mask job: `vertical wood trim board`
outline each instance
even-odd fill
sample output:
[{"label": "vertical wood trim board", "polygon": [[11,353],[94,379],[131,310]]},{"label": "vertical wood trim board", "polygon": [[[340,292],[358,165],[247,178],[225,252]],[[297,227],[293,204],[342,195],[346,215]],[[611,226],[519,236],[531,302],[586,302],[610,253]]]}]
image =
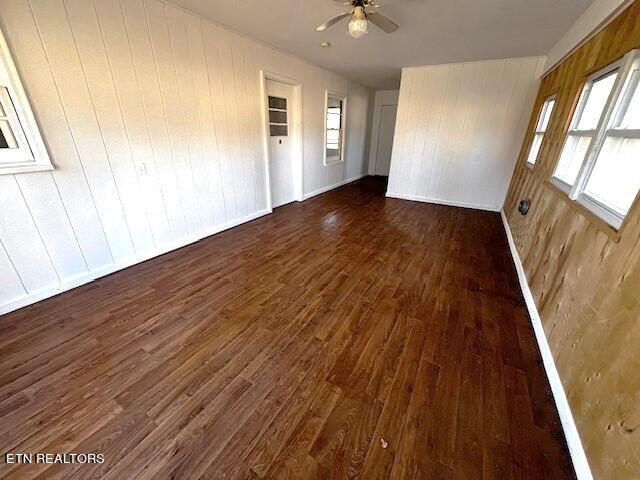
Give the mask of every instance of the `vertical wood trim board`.
[{"label": "vertical wood trim board", "polygon": [[408,68],[403,69],[389,180],[388,195],[393,197],[498,211],[502,206],[514,168],[518,149],[524,136],[530,110],[533,104],[540,74],[544,64],[544,57],[523,58]]},{"label": "vertical wood trim board", "polygon": [[[265,70],[300,80],[302,86],[304,190],[308,194],[338,185],[366,173],[365,141],[370,93],[369,89],[160,0],[0,0],[0,21],[56,170],[48,172],[0,176],[0,314],[198,239],[268,212],[261,118],[260,71]],[[348,93],[346,159],[341,165],[323,166],[323,102],[325,89]]]},{"label": "vertical wood trim board", "polygon": [[588,462],[570,407],[548,342],[545,334],[542,322],[526,277],[525,271],[516,247],[505,213],[502,209],[500,212],[522,292],[531,321],[544,366],[561,422],[573,464],[578,480],[594,480]]}]

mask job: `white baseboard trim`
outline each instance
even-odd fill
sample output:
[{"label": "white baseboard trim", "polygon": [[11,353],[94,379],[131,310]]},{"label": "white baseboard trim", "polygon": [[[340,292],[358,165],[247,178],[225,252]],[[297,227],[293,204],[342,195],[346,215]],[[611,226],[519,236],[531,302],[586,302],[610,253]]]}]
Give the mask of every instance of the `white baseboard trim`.
[{"label": "white baseboard trim", "polygon": [[318,189],[308,193],[304,194],[303,199],[305,200],[318,195],[347,184],[355,181],[367,176],[367,173],[364,173],[348,178],[336,183],[329,186]]},{"label": "white baseboard trim", "polygon": [[387,191],[386,197],[425,203],[430,203],[448,206],[467,208],[488,211],[497,212],[501,209],[494,205],[487,205],[447,200],[434,197],[418,195],[408,195]]},{"label": "white baseboard trim", "polygon": [[[64,279],[58,284],[33,291],[0,304],[0,315],[5,314],[54,296],[123,269],[188,245],[215,234],[271,213],[272,209],[265,209],[254,213],[202,231],[194,235],[184,237],[172,243],[141,255],[131,257],[125,260],[100,267],[73,277]],[[314,191],[304,195],[304,200],[360,179],[368,175],[364,173]]]},{"label": "white baseboard trim", "polygon": [[531,320],[535,335],[552,392],[559,415],[573,464],[578,480],[593,480],[593,478],[583,446],[554,360],[532,293],[528,284],[522,262],[516,248],[514,240],[504,210],[499,210],[506,233],[510,249],[518,276],[520,285]]},{"label": "white baseboard trim", "polygon": [[191,244],[215,234],[271,213],[271,209],[265,209],[254,213],[202,231],[196,234],[184,237],[167,245],[162,246],[150,252],[115,263],[109,264],[73,277],[65,279],[57,285],[43,288],[10,300],[0,305],[0,315],[2,315],[72,289],[107,275]]}]

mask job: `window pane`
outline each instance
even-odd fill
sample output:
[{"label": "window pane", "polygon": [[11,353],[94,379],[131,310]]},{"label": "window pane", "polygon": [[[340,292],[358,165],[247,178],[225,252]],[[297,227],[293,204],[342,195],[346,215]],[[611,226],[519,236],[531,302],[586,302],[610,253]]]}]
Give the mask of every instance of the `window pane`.
[{"label": "window pane", "polygon": [[340,129],[341,127],[341,117],[339,114],[329,113],[327,115],[327,129]]},{"label": "window pane", "polygon": [[287,122],[287,112],[269,110],[269,122],[272,123],[282,123],[286,124]]},{"label": "window pane", "polygon": [[585,157],[588,148],[592,137],[584,137],[569,135],[566,141],[557,167],[554,176],[558,178],[569,185],[573,185],[575,181]]},{"label": "window pane", "polygon": [[640,187],[640,139],[617,138],[609,137],[605,141],[588,182],[585,191],[588,195],[623,215],[627,213],[633,202]]},{"label": "window pane", "polygon": [[273,108],[282,110],[286,110],[287,108],[287,100],[284,98],[269,96],[268,101],[269,104],[269,108]]},{"label": "window pane", "polygon": [[540,124],[537,130],[542,132],[546,131],[548,126],[555,103],[555,99],[546,102],[542,114],[543,114],[540,120]]},{"label": "window pane", "polygon": [[593,82],[589,91],[585,93],[588,97],[578,124],[576,128],[582,130],[590,130],[595,129],[602,114],[607,100],[612,89],[617,75],[617,71],[614,72]]},{"label": "window pane", "polygon": [[288,134],[288,127],[285,125],[270,125],[270,136],[287,136]]},{"label": "window pane", "polygon": [[338,130],[327,130],[327,143],[331,142],[337,144],[339,140],[340,136],[340,131]]},{"label": "window pane", "polygon": [[8,121],[4,120],[0,120],[0,149],[13,149],[18,148],[18,146]]},{"label": "window pane", "polygon": [[535,164],[539,153],[544,135],[543,133],[539,133],[534,136],[534,139],[530,150],[529,155],[527,162],[531,164]]},{"label": "window pane", "polygon": [[640,89],[638,86],[638,77],[640,74],[638,70],[635,70],[631,79],[630,86],[635,90],[633,94],[627,110],[617,128],[630,129],[640,129]]}]

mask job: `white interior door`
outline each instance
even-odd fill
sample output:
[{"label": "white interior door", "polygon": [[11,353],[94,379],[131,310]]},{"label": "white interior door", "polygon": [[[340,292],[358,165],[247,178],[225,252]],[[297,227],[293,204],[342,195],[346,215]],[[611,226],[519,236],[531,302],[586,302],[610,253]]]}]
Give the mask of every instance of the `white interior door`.
[{"label": "white interior door", "polygon": [[266,81],[268,119],[270,183],[272,203],[273,208],[292,202],[296,199],[295,184],[295,171],[293,163],[293,147],[291,115],[293,111],[294,90],[293,86],[268,79]]},{"label": "white interior door", "polygon": [[376,175],[387,176],[389,175],[394,133],[396,121],[397,109],[397,105],[382,105],[381,108],[378,142],[375,173]]}]

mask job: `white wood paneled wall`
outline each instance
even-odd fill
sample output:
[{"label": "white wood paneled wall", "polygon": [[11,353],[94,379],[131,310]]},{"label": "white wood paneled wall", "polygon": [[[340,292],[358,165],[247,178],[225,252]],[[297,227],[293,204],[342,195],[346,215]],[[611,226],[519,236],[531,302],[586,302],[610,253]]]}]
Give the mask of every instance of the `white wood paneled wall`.
[{"label": "white wood paneled wall", "polygon": [[[55,166],[52,172],[0,176],[0,314],[267,213],[259,86],[260,70],[265,70],[298,80],[302,84],[304,193],[307,197],[361,176],[366,172],[364,144],[369,94],[368,89],[159,0],[0,0],[0,21]],[[325,168],[322,163],[325,88],[349,95],[346,162]]]},{"label": "white wood paneled wall", "polygon": [[509,185],[537,91],[538,82],[545,62],[544,56],[410,68],[403,69],[388,189],[388,196],[413,200],[499,211],[502,205]]}]

